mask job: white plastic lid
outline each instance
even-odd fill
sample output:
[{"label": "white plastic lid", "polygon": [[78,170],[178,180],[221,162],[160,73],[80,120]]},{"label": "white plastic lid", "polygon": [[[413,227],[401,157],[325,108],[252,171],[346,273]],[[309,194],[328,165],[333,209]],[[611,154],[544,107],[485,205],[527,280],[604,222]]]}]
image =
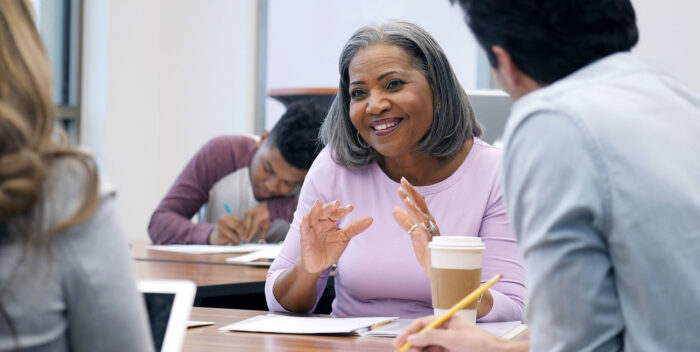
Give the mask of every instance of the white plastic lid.
[{"label": "white plastic lid", "polygon": [[485,247],[480,237],[466,236],[434,236],[428,246],[430,248],[448,249],[467,250],[483,250]]}]

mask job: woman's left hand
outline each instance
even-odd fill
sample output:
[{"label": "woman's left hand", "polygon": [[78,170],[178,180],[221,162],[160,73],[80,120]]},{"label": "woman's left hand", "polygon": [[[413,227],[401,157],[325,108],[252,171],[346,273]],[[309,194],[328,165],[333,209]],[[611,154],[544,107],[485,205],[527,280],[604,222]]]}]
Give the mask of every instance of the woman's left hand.
[{"label": "woman's left hand", "polygon": [[428,244],[434,235],[439,237],[440,233],[435,221],[428,208],[423,195],[414,188],[406,179],[402,177],[398,195],[402,200],[406,209],[404,209],[398,206],[393,209],[392,213],[395,219],[402,228],[407,231],[411,238],[416,258],[429,276],[430,274],[431,262]]}]

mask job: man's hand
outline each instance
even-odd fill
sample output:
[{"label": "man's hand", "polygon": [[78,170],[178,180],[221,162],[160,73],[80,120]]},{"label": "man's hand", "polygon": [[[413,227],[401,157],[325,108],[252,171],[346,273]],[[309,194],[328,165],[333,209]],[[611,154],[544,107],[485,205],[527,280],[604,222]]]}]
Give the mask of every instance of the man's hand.
[{"label": "man's hand", "polygon": [[487,333],[474,324],[462,319],[458,316],[454,316],[439,328],[420,332],[423,328],[438,318],[437,316],[430,316],[417,319],[403,332],[393,342],[394,347],[398,348],[408,341],[413,347],[410,351],[423,351],[427,349],[431,351],[449,351],[453,352],[464,351],[478,352],[481,351],[513,351],[526,352],[529,345],[527,342],[519,341],[519,342],[503,340]]},{"label": "man's hand", "polygon": [[243,220],[231,214],[225,214],[218,219],[216,228],[210,233],[208,240],[208,244],[220,245],[229,244],[239,245],[241,242],[241,238],[245,232],[245,224]]},{"label": "man's hand", "polygon": [[244,221],[246,229],[243,238],[247,244],[253,241],[255,239],[264,240],[271,223],[270,220],[269,210],[266,202],[262,202],[257,205],[246,212]]}]

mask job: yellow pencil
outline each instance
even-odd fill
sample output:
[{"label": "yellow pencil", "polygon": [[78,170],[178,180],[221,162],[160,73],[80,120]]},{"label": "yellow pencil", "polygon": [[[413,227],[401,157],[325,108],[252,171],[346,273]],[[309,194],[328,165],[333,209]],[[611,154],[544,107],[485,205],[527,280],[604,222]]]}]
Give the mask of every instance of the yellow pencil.
[{"label": "yellow pencil", "polygon": [[[502,274],[497,274],[461,300],[452,307],[447,312],[431,323],[423,328],[420,332],[439,327],[441,325],[451,318],[456,312],[465,308],[483,294],[490,287],[502,278]],[[407,342],[400,347],[399,351],[403,352],[411,347],[411,343]]]}]

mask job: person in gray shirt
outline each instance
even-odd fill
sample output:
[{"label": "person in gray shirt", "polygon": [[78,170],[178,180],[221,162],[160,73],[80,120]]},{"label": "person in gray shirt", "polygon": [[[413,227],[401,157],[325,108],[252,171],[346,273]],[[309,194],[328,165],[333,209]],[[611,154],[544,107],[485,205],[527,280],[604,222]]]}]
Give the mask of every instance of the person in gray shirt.
[{"label": "person in gray shirt", "polygon": [[[697,330],[700,313],[700,209],[700,99],[654,62],[628,53],[638,40],[635,13],[629,0],[495,0],[491,1],[461,0],[468,25],[488,55],[497,81],[515,100],[505,131],[504,180],[506,204],[525,259],[527,291],[526,320],[530,329],[530,349],[534,351],[688,351],[700,349],[700,335]],[[415,335],[407,339],[418,346],[440,345],[454,351],[481,343],[497,350],[527,349],[527,344],[515,344],[477,335],[471,325],[456,321],[447,330]],[[400,343],[431,319],[423,319],[396,341]]]},{"label": "person in gray shirt", "polygon": [[154,349],[146,316],[143,298],[137,290],[127,243],[116,221],[114,209],[114,192],[100,186],[94,162],[90,156],[55,140],[54,104],[51,98],[50,65],[32,17],[33,11],[28,1],[0,1],[0,351],[150,351]]}]

